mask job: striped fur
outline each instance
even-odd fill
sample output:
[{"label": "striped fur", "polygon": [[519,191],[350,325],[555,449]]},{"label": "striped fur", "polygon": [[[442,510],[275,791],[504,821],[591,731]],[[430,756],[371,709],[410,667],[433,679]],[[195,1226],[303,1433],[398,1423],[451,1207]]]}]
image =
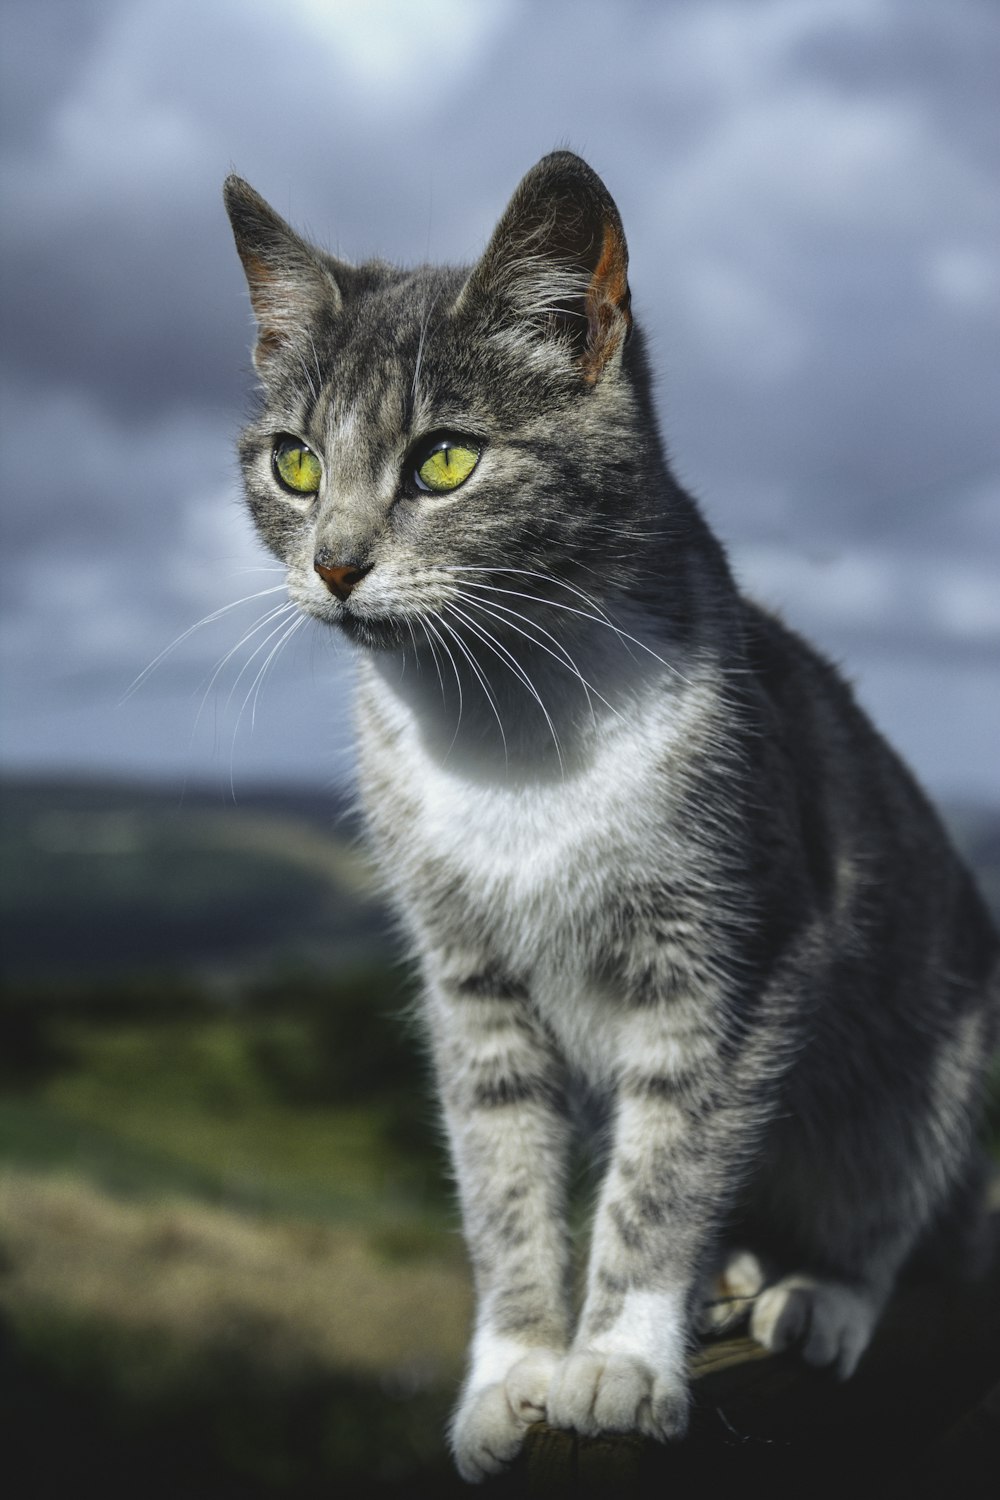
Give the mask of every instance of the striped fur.
[{"label": "striped fur", "polygon": [[[475,268],[348,266],[305,244],[238,179],[227,184],[227,201],[260,323],[261,410],[240,441],[248,504],[266,545],[286,564],[292,599],[361,647],[357,712],[362,790],[375,851],[424,977],[424,1012],[479,1301],[468,1375],[451,1431],[459,1470],[474,1480],[506,1464],[537,1417],[586,1432],[638,1429],[665,1440],[685,1430],[686,1358],[709,1276],[734,1246],[753,1333],[774,1348],[797,1342],[807,1359],[851,1373],[901,1268],[929,1240],[973,1247],[979,1205],[975,1115],[997,1023],[996,938],[972,885],[920,791],[824,659],[736,590],[721,547],[670,472],[657,431],[641,337],[631,326],[624,233],[607,189],[577,157],[557,152],[526,176]],[[566,1199],[571,1151],[582,1138],[602,1164],[582,1305],[575,1306]],[[481,460],[461,489],[428,496],[411,479],[420,441],[442,431],[476,439]],[[271,444],[284,432],[308,442],[324,464],[318,495],[283,494],[271,474]],[[364,574],[346,599],[331,593],[312,565],[318,552]]]}]

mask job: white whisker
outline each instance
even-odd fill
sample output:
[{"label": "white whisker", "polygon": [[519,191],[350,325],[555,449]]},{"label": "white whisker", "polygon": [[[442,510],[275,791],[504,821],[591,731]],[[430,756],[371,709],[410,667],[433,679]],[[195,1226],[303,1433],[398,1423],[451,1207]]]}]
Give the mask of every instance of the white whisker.
[{"label": "white whisker", "polygon": [[[285,616],[296,607],[289,600],[269,611],[268,611],[251,626],[217,663],[203,691],[192,729],[192,740],[213,687],[227,664],[239,650],[251,640],[257,633],[275,620]],[[253,656],[263,647],[258,647]]]},{"label": "white whisker", "polygon": [[[597,611],[610,624],[611,622],[599,600],[567,581],[556,576],[535,570],[516,568],[507,566],[485,567],[468,567],[461,565],[446,566],[442,571],[484,573],[491,576],[502,574],[536,579],[566,589]],[[534,596],[524,595],[526,599]],[[538,602],[546,602],[540,598]]]},{"label": "white whisker", "polygon": [[258,670],[242,703],[234,725],[230,761],[230,788],[235,802],[235,751],[239,727],[248,703],[253,698],[251,713],[251,733],[254,729],[258,701],[267,672],[277,656],[290,639],[305,623],[306,617],[298,613],[289,624],[280,626],[270,634],[250,659],[252,661],[274,635],[281,631],[279,638]]},{"label": "white whisker", "polygon": [[[419,671],[418,648],[412,622],[407,615],[405,621],[410,636],[413,649],[414,661]],[[405,648],[404,650],[404,664],[405,662]]]},{"label": "white whisker", "polygon": [[[425,618],[422,622],[426,631],[430,632],[442,647],[446,654],[451,665],[455,678],[458,697],[458,710],[455,733],[452,742],[452,746],[460,731],[463,707],[463,694],[460,674],[452,652],[435,627],[430,619]],[[444,685],[441,681],[443,703],[445,701],[444,694]],[[438,623],[443,623],[439,619]]]},{"label": "white whisker", "polygon": [[[233,736],[235,746],[235,731],[240,725],[240,719],[251,693],[253,694],[253,702],[250,708],[250,733],[256,726],[256,709],[267,672],[277,655],[291,638],[306,622],[306,615],[297,615],[286,628],[265,656],[264,662],[250,685],[250,690],[243,699],[243,705],[238,713]],[[277,630],[270,633],[276,634]],[[263,645],[267,645],[266,639]]]},{"label": "white whisker", "polygon": [[302,369],[304,377],[312,395],[314,403],[318,401],[318,391],[312,380],[312,378],[304,357],[300,351],[296,350],[297,357]]},{"label": "white whisker", "polygon": [[205,626],[214,622],[240,606],[255,600],[284,590],[286,584],[282,583],[238,599],[211,612],[184,631],[154,657],[132,682],[119,700],[119,706],[127,702],[161,662],[194,633]]},{"label": "white whisker", "polygon": [[[297,608],[292,602],[287,599],[284,603],[268,611],[251,626],[217,663],[210,676],[202,694],[191,729],[189,740],[189,747],[193,747],[196,734],[213,687],[226,666],[233,656],[259,632],[277,619],[282,619]],[[266,644],[266,640],[254,651],[251,661]],[[232,696],[232,691],[227,702]]]},{"label": "white whisker", "polygon": [[[577,678],[585,691],[593,722],[596,727],[596,716],[591,698],[596,698],[621,720],[623,716],[583,675],[576,662],[557,637],[522,612],[494,602],[488,605],[474,599],[463,590],[458,590],[458,596],[471,607],[486,613],[495,620],[499,613],[505,617],[504,623],[569,671]],[[528,631],[513,622],[519,619],[554,643],[557,649],[553,650]]]},{"label": "white whisker", "polygon": [[[677,667],[663,658],[643,641],[622,628],[602,611],[598,614],[583,610],[534,594],[477,583],[466,579],[466,586],[500,594],[521,598],[540,605],[570,613],[608,628],[624,642],[628,642],[643,650],[686,685],[691,685]],[[546,578],[544,574],[530,573],[526,570],[504,569],[473,569],[468,571],[487,572],[524,572],[524,576]],[[547,579],[551,582],[562,582],[556,579]],[[581,594],[584,599],[588,596]]]},{"label": "white whisker", "polygon": [[427,630],[426,622],[418,617],[417,623],[421,626],[424,636],[431,653],[442,694],[442,702],[446,702],[443,678],[435,644]]},{"label": "white whisker", "polygon": [[469,650],[458,632],[439,615],[438,621],[442,628],[449,634],[465,657],[482,688],[497,721],[504,750],[505,765],[509,765],[507,741],[498,707],[490,690],[487,680],[473,654]]},{"label": "white whisker", "polygon": [[254,662],[266,648],[269,642],[285,628],[285,621],[289,612],[296,611],[297,606],[289,601],[270,613],[268,618],[262,621],[227,654],[214,672],[206,690],[206,697],[222,669],[235,653],[249,638],[266,624],[278,621],[253,651],[241,668],[232,685],[226,700],[226,708],[230,706],[239,684]]},{"label": "white whisker", "polygon": [[[442,706],[446,708],[447,700],[443,677],[435,643],[430,632],[434,629],[426,619],[419,620],[433,658],[441,692]],[[461,685],[451,653],[436,631],[432,632],[437,641],[448,653],[455,676],[458,693],[458,711],[455,728],[445,758],[451,753],[460,731],[462,711],[462,700]]]},{"label": "white whisker", "polygon": [[455,604],[449,603],[444,607],[448,612],[454,615],[503,662],[524,685],[537,703],[544,717],[552,737],[561,770],[564,770],[561,749],[555,727],[542,699],[530,677],[514,655],[484,627],[471,620],[468,615]]},{"label": "white whisker", "polygon": [[311,351],[316,372],[319,390],[314,391],[314,400],[319,401],[319,391],[323,389],[324,381],[314,341],[310,332],[306,329],[306,335],[309,341]]},{"label": "white whisker", "polygon": [[436,294],[430,301],[422,321],[420,331],[414,370],[411,386],[411,402],[415,402],[425,343],[431,317],[438,301],[438,297]]}]

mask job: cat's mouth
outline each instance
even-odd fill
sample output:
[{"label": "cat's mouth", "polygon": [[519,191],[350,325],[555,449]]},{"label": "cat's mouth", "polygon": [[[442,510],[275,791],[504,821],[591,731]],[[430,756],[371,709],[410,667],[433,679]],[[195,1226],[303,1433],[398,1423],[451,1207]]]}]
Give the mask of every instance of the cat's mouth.
[{"label": "cat's mouth", "polygon": [[340,628],[351,641],[369,649],[380,650],[399,649],[409,637],[399,622],[389,617],[362,616],[344,609],[332,624]]},{"label": "cat's mouth", "polygon": [[308,580],[304,586],[296,574],[289,577],[289,594],[302,611],[326,626],[342,631],[352,642],[373,650],[397,649],[411,638],[405,622],[390,614],[379,614],[369,605],[360,607],[353,601],[335,599],[325,590],[316,590],[313,580]]}]

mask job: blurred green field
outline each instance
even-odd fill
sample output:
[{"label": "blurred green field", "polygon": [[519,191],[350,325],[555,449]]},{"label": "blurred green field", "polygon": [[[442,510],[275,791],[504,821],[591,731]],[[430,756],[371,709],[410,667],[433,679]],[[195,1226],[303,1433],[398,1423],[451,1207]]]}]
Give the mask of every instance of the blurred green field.
[{"label": "blurred green field", "polygon": [[5,977],[0,1003],[0,1362],[9,1464],[18,1450],[34,1485],[19,1492],[49,1495],[87,1475],[111,1494],[312,1497],[345,1480],[390,1494],[445,1493],[455,1484],[442,1438],[468,1335],[469,1287],[419,1042],[407,1013],[411,996],[354,840],[316,824],[310,798],[265,797],[245,808],[131,788],[27,785],[4,789],[0,899]]},{"label": "blurred green field", "polygon": [[[426,1219],[444,1213],[425,1106],[412,1088],[390,1077],[375,1079],[364,1100],[357,1099],[358,1073],[340,1095],[322,1096],[358,1046],[345,1044],[344,1058],[325,1072],[326,1049],[308,1015],[249,1016],[116,1021],[49,1019],[43,1033],[52,1058],[47,1070],[0,1097],[0,1152],[37,1168],[82,1170],[106,1187],[140,1195],[182,1191],[204,1201],[275,1214],[308,1214],[321,1220]],[[351,1007],[331,995],[331,1014],[350,1027]],[[413,1056],[415,1086],[423,1065]],[[36,995],[32,1006],[44,1015],[44,1004]],[[387,1055],[399,1044],[386,1040]]]},{"label": "blurred green field", "polygon": [[[427,1103],[421,1089],[422,1061],[408,1031],[380,1000],[386,990],[400,1000],[398,973],[373,969],[327,991],[302,981],[225,1001],[178,986],[176,1015],[167,1010],[171,986],[161,983],[149,1014],[120,1015],[123,991],[61,987],[56,994],[7,988],[0,1014],[5,1087],[0,1098],[0,1312],[5,1320],[10,1387],[41,1386],[45,1400],[23,1413],[20,1429],[58,1480],[68,1451],[37,1446],[39,1414],[101,1402],[85,1434],[93,1463],[104,1462],[131,1433],[135,1449],[127,1483],[142,1493],[189,1493],[191,1484],[219,1485],[241,1476],[240,1494],[311,1494],[323,1479],[352,1474],[398,1486],[448,1475],[441,1434],[461,1364],[469,1306],[468,1280]],[[180,1412],[201,1438],[189,1469],[157,1460],[162,1492],[139,1474]]]},{"label": "blurred green field", "polygon": [[[228,808],[214,796],[131,787],[17,782],[0,788],[0,923],[5,978],[0,996],[0,1373],[8,1469],[33,1476],[17,1494],[49,1496],[88,1479],[109,1495],[310,1499],[333,1492],[444,1495],[458,1491],[443,1432],[461,1370],[470,1309],[470,1289],[424,1057],[411,1015],[412,991],[349,821],[336,827],[319,793],[263,794]],[[965,814],[962,835],[990,895],[1000,896],[998,822]]]}]

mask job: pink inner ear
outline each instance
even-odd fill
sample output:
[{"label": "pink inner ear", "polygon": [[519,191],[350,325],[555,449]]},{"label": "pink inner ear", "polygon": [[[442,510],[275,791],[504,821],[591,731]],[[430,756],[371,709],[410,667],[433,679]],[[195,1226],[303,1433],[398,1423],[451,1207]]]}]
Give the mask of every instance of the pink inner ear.
[{"label": "pink inner ear", "polygon": [[258,340],[254,359],[273,354],[282,342],[282,334],[274,324],[272,299],[269,293],[269,285],[273,280],[273,273],[264,260],[253,254],[244,254],[240,251],[246,275],[251,302],[258,325]]},{"label": "pink inner ear", "polygon": [[619,345],[628,335],[631,329],[630,296],[627,279],[627,247],[621,230],[610,220],[606,220],[601,254],[593,273],[587,294],[588,342],[582,361],[584,376],[588,383],[593,384]]}]

